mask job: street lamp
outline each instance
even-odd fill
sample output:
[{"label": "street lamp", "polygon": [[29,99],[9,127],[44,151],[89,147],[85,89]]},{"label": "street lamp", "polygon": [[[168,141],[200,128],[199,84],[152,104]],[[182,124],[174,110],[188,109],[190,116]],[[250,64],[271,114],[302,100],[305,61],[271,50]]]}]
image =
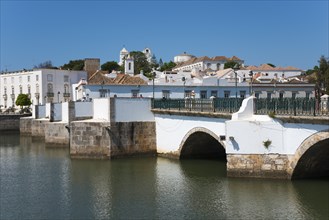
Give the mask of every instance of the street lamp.
[{"label": "street lamp", "polygon": [[156,74],[154,71],[152,74],[152,85],[153,97],[152,95],[154,101],[155,93],[154,95],[155,91],[154,92],[155,88],[154,81]]},{"label": "street lamp", "polygon": [[59,98],[60,92],[59,90],[57,94],[58,102],[59,104]]},{"label": "street lamp", "polygon": [[185,87],[186,79],[183,75],[182,79],[183,83],[183,98],[185,98]]},{"label": "street lamp", "polygon": [[235,108],[237,108],[237,72],[235,71],[239,70],[239,65],[237,64],[235,64],[233,68],[233,70],[235,74]]},{"label": "street lamp", "polygon": [[250,91],[250,97],[253,93],[253,86],[252,88],[253,84],[252,86],[253,80],[253,71],[249,71],[249,76],[251,77],[251,81],[250,86],[251,84]]}]

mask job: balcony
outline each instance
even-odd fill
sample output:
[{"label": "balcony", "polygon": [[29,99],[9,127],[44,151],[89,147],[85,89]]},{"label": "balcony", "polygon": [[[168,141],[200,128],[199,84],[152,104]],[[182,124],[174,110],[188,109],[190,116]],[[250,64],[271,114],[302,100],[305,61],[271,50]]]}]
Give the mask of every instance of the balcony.
[{"label": "balcony", "polygon": [[15,99],[15,94],[11,94],[11,99]]},{"label": "balcony", "polygon": [[63,97],[70,97],[70,93],[63,93]]},{"label": "balcony", "polygon": [[4,100],[7,100],[7,94],[4,94],[3,96]]},{"label": "balcony", "polygon": [[52,92],[47,92],[47,97],[54,97],[54,93]]}]

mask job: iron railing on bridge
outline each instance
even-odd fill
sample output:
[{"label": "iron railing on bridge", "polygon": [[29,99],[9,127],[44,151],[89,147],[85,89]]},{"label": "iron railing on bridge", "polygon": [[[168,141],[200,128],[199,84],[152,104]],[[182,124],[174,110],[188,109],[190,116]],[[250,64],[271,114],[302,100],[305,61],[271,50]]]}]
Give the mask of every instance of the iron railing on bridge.
[{"label": "iron railing on bridge", "polygon": [[[262,115],[271,114],[281,115],[300,116],[324,116],[329,115],[329,111],[322,111],[319,104],[316,99],[312,98],[274,98],[270,99],[264,98],[260,98],[258,99],[254,99],[254,108],[255,114],[264,114]],[[238,111],[242,103],[243,99],[239,98],[216,98],[212,99],[154,99],[152,105],[153,109],[176,110],[181,111],[208,112],[233,113]]]},{"label": "iron railing on bridge", "polygon": [[213,112],[232,113],[238,111],[240,107],[243,100],[244,99],[226,98],[215,98],[213,99],[154,99],[153,102],[153,109],[158,109],[175,110],[184,111],[205,112]]},{"label": "iron railing on bridge", "polygon": [[279,115],[302,116],[322,116],[329,115],[329,111],[322,111],[320,104],[316,99],[312,98],[273,98],[271,99],[255,99],[255,114],[274,114]]}]

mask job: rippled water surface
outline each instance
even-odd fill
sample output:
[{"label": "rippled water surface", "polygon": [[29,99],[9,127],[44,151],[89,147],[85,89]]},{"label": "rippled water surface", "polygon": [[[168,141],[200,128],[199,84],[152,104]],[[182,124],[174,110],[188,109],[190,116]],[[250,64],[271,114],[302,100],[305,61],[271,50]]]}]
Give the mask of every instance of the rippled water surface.
[{"label": "rippled water surface", "polygon": [[30,137],[21,137],[16,133],[0,133],[0,219],[7,219],[329,219],[329,180],[301,180],[295,181],[277,180],[244,179],[226,178],[225,173],[225,163],[212,160],[187,160],[179,161],[160,158],[140,158],[118,159],[110,161],[84,160],[70,160],[68,148],[57,149],[45,147],[42,141],[32,141]]}]

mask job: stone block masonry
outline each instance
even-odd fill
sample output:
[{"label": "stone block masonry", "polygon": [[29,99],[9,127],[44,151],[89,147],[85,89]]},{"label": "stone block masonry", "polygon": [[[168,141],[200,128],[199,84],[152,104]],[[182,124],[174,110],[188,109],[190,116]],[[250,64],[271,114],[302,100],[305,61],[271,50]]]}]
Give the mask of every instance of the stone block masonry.
[{"label": "stone block masonry", "polygon": [[83,158],[106,159],[128,156],[143,155],[156,155],[156,147],[155,122],[100,122],[89,120],[85,121],[79,121],[71,122],[70,147],[70,153],[72,158]]},{"label": "stone block masonry", "polygon": [[247,177],[266,178],[289,179],[291,178],[291,170],[289,167],[289,155],[271,154],[251,154],[245,155],[239,154],[227,154],[227,176],[232,177]]},{"label": "stone block masonry", "polygon": [[55,122],[53,123],[45,123],[45,128],[44,132],[45,136],[45,143],[47,147],[69,147],[69,140],[70,140],[69,136],[69,132],[67,128],[64,127],[68,124],[65,122]]},{"label": "stone block masonry", "polygon": [[20,118],[29,116],[30,115],[12,114],[0,114],[0,131],[9,131],[13,130],[19,131],[20,129]]}]

